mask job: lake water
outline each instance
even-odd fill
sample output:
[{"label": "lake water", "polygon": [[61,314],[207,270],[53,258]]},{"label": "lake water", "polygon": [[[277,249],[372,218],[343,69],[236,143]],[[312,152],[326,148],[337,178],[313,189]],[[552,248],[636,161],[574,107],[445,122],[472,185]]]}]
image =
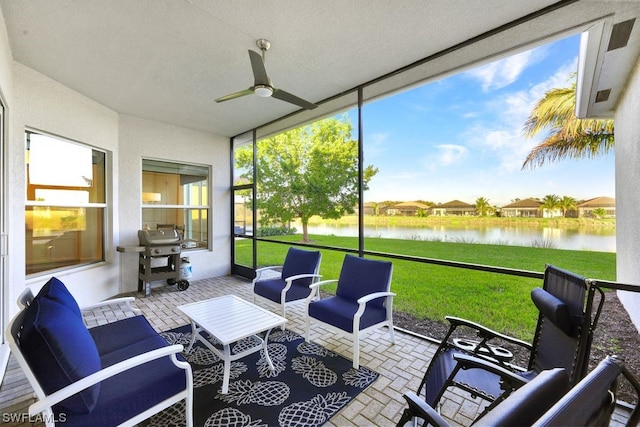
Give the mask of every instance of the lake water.
[{"label": "lake water", "polygon": [[[605,252],[616,252],[616,246],[615,229],[572,229],[543,227],[502,227],[494,226],[457,228],[437,225],[428,227],[405,227],[383,226],[365,227],[365,237],[434,241],[495,244],[519,246],[535,246],[534,243],[539,243],[538,246],[551,247],[560,249],[598,251]],[[357,237],[358,233],[358,226],[342,226],[331,224],[309,226],[309,234]],[[302,228],[300,223],[294,223],[293,226],[301,233]]]}]

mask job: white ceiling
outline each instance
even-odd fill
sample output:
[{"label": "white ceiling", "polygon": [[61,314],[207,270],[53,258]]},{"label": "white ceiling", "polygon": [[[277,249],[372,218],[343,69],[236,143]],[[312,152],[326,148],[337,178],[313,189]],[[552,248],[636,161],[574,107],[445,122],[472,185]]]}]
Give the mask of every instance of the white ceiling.
[{"label": "white ceiling", "polygon": [[[493,0],[487,1],[465,0],[270,0],[34,0],[28,1],[0,0],[14,59],[119,112],[226,136],[232,136],[295,111],[299,108],[276,99],[249,96],[217,104],[215,98],[250,87],[253,80],[247,49],[257,50],[255,39],[265,38],[273,42],[266,59],[266,68],[275,86],[312,102],[321,101],[466,41],[553,4],[557,0]],[[619,11],[621,18],[640,13],[640,0],[581,0],[479,43],[463,54],[453,54],[397,81],[391,81],[392,90],[446,71],[444,67],[463,67],[466,61],[477,61],[560,33],[570,28],[584,28],[584,23]],[[632,65],[638,55],[637,50],[625,60]],[[623,84],[630,69],[628,63],[621,78]]]}]

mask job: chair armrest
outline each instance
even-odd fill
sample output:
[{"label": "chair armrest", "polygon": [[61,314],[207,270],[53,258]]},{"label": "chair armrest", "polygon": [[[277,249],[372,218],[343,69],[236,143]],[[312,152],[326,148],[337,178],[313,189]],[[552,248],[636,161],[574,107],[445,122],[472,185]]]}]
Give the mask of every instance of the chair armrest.
[{"label": "chair armrest", "polygon": [[453,357],[461,369],[481,369],[492,373],[501,377],[503,383],[508,383],[511,389],[516,389],[522,386],[528,382],[525,378],[497,364],[489,362],[485,359],[463,354],[454,354]]},{"label": "chair armrest", "polygon": [[81,309],[82,312],[85,312],[93,310],[97,308],[106,307],[113,305],[126,304],[128,308],[132,311],[137,315],[143,314],[141,310],[132,306],[131,307],[131,303],[135,301],[135,297],[121,297],[123,298],[118,298],[107,300],[84,306]]},{"label": "chair armrest", "polygon": [[436,427],[449,427],[449,423],[434,409],[416,394],[412,392],[408,392],[402,395],[409,405],[414,415],[427,421],[429,425]]},{"label": "chair armrest", "polygon": [[532,345],[529,343],[507,335],[495,331],[477,323],[464,319],[451,316],[446,316],[445,317],[455,329],[460,326],[465,326],[476,330],[478,335],[483,338],[489,339],[498,338],[523,347],[530,351],[533,349]]},{"label": "chair armrest", "polygon": [[266,270],[274,270],[279,271],[283,269],[283,266],[281,265],[276,265],[272,266],[268,266],[259,268],[254,271],[257,273],[262,272]]},{"label": "chair armrest", "polygon": [[173,363],[181,369],[190,370],[189,363],[178,361],[175,355],[183,351],[184,347],[178,344],[153,350],[123,361],[103,369],[79,380],[47,396],[43,399],[32,404],[29,408],[29,415],[33,416],[47,409],[89,387],[111,377],[130,369],[156,359],[168,356],[171,356]]},{"label": "chair armrest", "polygon": [[358,304],[365,304],[371,300],[383,297],[392,297],[396,296],[396,294],[391,292],[378,292],[370,294],[369,294],[362,297],[357,300]]},{"label": "chair armrest", "polygon": [[354,319],[360,319],[364,312],[365,311],[367,302],[375,299],[384,297],[389,298],[391,302],[387,305],[387,309],[390,310],[392,306],[393,297],[397,294],[390,292],[377,292],[370,294],[366,295],[358,299],[357,302],[359,305],[358,309],[354,315]]},{"label": "chair armrest", "polygon": [[298,275],[290,276],[284,279],[288,284],[296,280],[302,279],[305,278],[318,278],[318,279],[322,277],[322,275],[314,274],[300,274]]},{"label": "chair armrest", "polygon": [[311,289],[315,289],[327,284],[338,282],[338,279],[330,279],[328,280],[320,281],[312,284],[309,286]]},{"label": "chair armrest", "polygon": [[338,280],[336,279],[328,279],[330,280],[326,280],[313,283],[309,285],[310,291],[311,291],[309,295],[306,299],[306,304],[307,306],[315,299],[319,298],[320,293],[319,290],[320,286],[332,283],[338,282]]},{"label": "chair armrest", "polygon": [[282,273],[283,266],[281,265],[276,265],[272,266],[268,266],[259,268],[255,270],[256,275],[253,281],[254,284],[259,280],[264,272],[269,270],[278,272]]},{"label": "chair armrest", "polygon": [[[284,279],[286,284],[282,291],[286,293],[291,287],[294,281],[305,278],[314,278],[318,279],[322,277],[322,275],[314,274],[300,274],[298,275],[290,276]],[[314,289],[310,289],[313,294]]]}]

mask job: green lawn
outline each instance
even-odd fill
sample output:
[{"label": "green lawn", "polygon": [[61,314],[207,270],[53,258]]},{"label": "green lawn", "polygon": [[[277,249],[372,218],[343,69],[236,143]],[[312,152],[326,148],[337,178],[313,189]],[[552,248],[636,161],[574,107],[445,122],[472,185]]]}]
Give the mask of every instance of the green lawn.
[{"label": "green lawn", "polygon": [[[497,330],[530,341],[535,327],[537,314],[529,295],[532,288],[542,285],[542,280],[392,259],[394,271],[391,289],[398,295],[394,300],[394,310],[411,314],[417,317],[443,321],[447,314],[476,321]],[[365,244],[367,250],[373,251],[464,262],[542,272],[547,262],[590,278],[608,280],[615,280],[615,253],[565,250],[527,247],[389,239],[367,238]],[[258,266],[282,264],[288,245],[266,242],[258,242]],[[322,250],[323,256],[320,272],[325,279],[338,277],[344,254],[338,251]],[[357,248],[357,239],[350,237],[325,236],[315,235],[309,237],[314,244],[347,248]],[[242,260],[244,265],[250,265],[250,240],[238,240],[236,244],[237,260]],[[300,242],[300,235],[278,237],[279,241]]]}]

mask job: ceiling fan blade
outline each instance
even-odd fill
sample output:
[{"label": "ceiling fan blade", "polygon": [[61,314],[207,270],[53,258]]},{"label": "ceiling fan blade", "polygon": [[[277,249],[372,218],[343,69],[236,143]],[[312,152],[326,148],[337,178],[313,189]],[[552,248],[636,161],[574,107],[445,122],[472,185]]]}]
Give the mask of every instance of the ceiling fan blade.
[{"label": "ceiling fan blade", "polygon": [[250,58],[255,82],[254,85],[264,85],[271,86],[262,57],[260,54],[252,50],[248,50]]},{"label": "ceiling fan blade", "polygon": [[217,103],[230,100],[244,96],[253,94],[254,93],[252,89],[247,89],[242,91],[241,91],[221,97],[215,100]]},{"label": "ceiling fan blade", "polygon": [[307,101],[294,95],[283,90],[274,88],[273,92],[272,97],[294,104],[306,109],[313,109],[317,107],[317,105]]}]

